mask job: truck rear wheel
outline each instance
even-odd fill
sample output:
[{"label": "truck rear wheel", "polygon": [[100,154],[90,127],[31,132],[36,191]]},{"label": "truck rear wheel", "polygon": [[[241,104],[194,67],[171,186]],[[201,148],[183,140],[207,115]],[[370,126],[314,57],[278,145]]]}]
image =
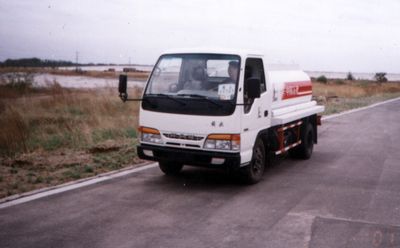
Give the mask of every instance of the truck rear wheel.
[{"label": "truck rear wheel", "polygon": [[250,164],[242,168],[241,169],[241,174],[244,182],[248,184],[254,184],[260,181],[263,175],[265,170],[266,154],[265,147],[263,142],[261,139],[257,139],[253,149],[253,156],[251,161]]},{"label": "truck rear wheel", "polygon": [[159,163],[159,167],[162,172],[167,175],[177,175],[182,170],[183,166],[183,165],[178,163],[172,162],[160,161]]},{"label": "truck rear wheel", "polygon": [[305,160],[310,158],[312,154],[313,150],[314,140],[314,130],[311,124],[309,123],[308,123],[304,133],[301,134],[301,144],[294,148],[292,148],[289,152],[290,156],[294,158],[305,159]]}]

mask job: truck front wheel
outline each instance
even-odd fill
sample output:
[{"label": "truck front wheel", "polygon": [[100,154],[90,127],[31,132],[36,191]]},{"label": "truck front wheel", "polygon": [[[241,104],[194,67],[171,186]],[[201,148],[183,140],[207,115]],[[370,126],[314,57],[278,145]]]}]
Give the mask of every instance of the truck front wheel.
[{"label": "truck front wheel", "polygon": [[167,175],[177,175],[182,170],[183,166],[184,165],[172,162],[160,161],[159,163],[159,167],[162,172]]},{"label": "truck front wheel", "polygon": [[266,156],[265,147],[263,142],[261,139],[257,139],[253,149],[253,156],[251,162],[248,166],[241,168],[241,171],[242,177],[245,183],[250,184],[254,184],[260,181],[264,173],[265,167]]},{"label": "truck front wheel", "polygon": [[301,144],[296,147],[289,150],[289,153],[293,158],[308,159],[311,157],[313,151],[314,139],[314,131],[313,126],[309,123],[306,128],[304,133],[302,133],[301,138]]}]

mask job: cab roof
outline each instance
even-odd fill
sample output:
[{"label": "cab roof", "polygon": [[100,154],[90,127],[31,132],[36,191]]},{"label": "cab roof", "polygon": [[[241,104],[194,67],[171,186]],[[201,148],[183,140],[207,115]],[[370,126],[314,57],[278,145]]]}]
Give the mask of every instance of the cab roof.
[{"label": "cab roof", "polygon": [[263,54],[258,51],[254,51],[241,49],[221,48],[212,48],[202,47],[200,48],[187,48],[171,49],[166,51],[165,50],[163,54],[185,54],[189,53],[218,54],[228,54],[244,56],[248,56],[263,57]]},{"label": "cab roof", "polygon": [[[223,54],[238,55],[242,57],[255,57],[262,58],[265,56],[259,51],[241,49],[229,48],[207,47],[195,47],[193,48],[183,48],[166,50],[161,54],[189,54],[193,53],[204,54]],[[271,63],[267,63],[269,64],[265,64],[267,71],[293,71],[300,70],[299,65],[291,63],[289,64]]]}]

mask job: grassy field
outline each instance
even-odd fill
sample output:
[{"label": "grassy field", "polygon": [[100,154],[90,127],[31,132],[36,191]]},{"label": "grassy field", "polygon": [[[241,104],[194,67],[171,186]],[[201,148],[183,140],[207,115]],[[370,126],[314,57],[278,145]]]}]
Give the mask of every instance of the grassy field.
[{"label": "grassy field", "polygon": [[323,114],[326,115],[342,112],[346,110],[357,108],[361,107],[392,98],[400,97],[400,82],[394,82],[378,83],[374,81],[362,80],[357,80],[351,81],[334,79],[336,80],[330,80],[326,83],[317,82],[313,79],[313,95],[319,104],[325,105],[326,109]]},{"label": "grassy field", "polygon": [[[65,89],[55,83],[46,88],[32,88],[30,84],[23,83],[11,85],[0,84],[0,198],[34,189],[51,186],[117,169],[140,162],[136,155],[136,134],[138,110],[138,102],[130,102],[123,104],[117,96],[116,89],[80,90]],[[360,81],[328,80],[327,84],[313,81],[314,98],[321,104],[326,106],[325,114],[331,114],[400,96],[400,82],[392,82],[380,84],[372,81]],[[130,89],[129,96],[140,96],[140,88]]]},{"label": "grassy field", "polygon": [[[31,190],[46,186],[50,186],[112,170],[118,169],[138,162],[135,149],[138,108],[138,102],[123,104],[118,97],[115,89],[89,90],[72,90],[64,89],[56,84],[49,88],[43,89],[18,89],[0,86],[0,92],[6,92],[12,97],[0,97],[0,198],[17,193]],[[130,93],[133,97],[139,93],[140,89],[132,89]]]}]

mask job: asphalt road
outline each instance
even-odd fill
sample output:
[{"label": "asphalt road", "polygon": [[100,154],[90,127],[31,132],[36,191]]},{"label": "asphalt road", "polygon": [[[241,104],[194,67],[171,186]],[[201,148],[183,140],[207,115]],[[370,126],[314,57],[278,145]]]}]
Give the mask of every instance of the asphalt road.
[{"label": "asphalt road", "polygon": [[0,210],[0,247],[207,247],[400,247],[400,100],[370,109],[327,120],[320,129],[319,144],[315,146],[313,157],[306,162],[287,158],[277,160],[274,167],[268,169],[261,183],[251,186],[242,186],[221,172],[187,167],[179,177],[173,178],[166,177],[156,167],[127,176],[6,208]]}]

